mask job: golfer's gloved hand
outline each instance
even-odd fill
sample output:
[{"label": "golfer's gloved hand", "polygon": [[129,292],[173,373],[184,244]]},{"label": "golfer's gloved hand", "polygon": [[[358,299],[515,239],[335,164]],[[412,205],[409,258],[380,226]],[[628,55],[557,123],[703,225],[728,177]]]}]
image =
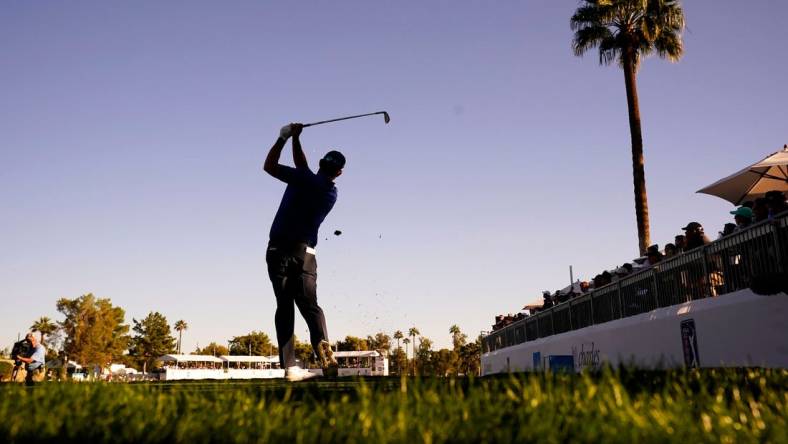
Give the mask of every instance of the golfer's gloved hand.
[{"label": "golfer's gloved hand", "polygon": [[292,126],[291,124],[287,124],[280,129],[279,138],[280,138],[286,141],[292,134]]},{"label": "golfer's gloved hand", "polygon": [[303,129],[303,124],[299,123],[292,123],[289,125],[291,128],[291,135],[292,137],[296,137],[300,135]]}]

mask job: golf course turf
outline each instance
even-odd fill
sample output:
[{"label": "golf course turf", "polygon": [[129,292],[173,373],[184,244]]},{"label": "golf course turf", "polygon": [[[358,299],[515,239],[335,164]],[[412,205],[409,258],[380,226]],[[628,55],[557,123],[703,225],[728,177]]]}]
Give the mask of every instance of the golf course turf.
[{"label": "golf course turf", "polygon": [[522,374],[485,378],[377,378],[324,380],[291,384],[280,380],[158,383],[43,383],[30,389],[18,384],[0,384],[0,442],[18,443],[41,442],[189,443],[302,442],[400,443],[435,442],[679,442],[706,443],[788,442],[788,371],[756,369],[712,369],[706,370],[655,372],[629,371],[604,371],[593,374]]}]

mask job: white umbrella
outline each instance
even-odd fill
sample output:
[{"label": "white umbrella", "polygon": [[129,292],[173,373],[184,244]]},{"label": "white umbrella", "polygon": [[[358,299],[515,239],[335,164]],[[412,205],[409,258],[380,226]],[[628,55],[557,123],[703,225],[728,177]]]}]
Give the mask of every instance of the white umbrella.
[{"label": "white umbrella", "polygon": [[696,192],[717,196],[738,206],[743,202],[762,197],[769,191],[776,190],[788,193],[788,144],[783,149],[768,156],[762,160],[714,183],[699,190]]}]

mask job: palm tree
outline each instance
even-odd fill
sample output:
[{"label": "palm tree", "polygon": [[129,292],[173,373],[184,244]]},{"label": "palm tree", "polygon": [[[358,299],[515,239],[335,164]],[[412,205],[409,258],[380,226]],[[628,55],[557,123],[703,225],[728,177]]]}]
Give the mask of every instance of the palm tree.
[{"label": "palm tree", "polygon": [[398,330],[394,333],[393,338],[397,340],[398,345],[397,348],[400,349],[400,340],[404,337],[402,331]]},{"label": "palm tree", "polygon": [[179,355],[181,352],[182,337],[182,333],[183,331],[188,329],[188,324],[183,320],[178,320],[174,325],[174,330],[178,331],[179,335],[177,347],[177,351]]},{"label": "palm tree", "polygon": [[407,337],[403,339],[403,343],[405,344],[406,351],[405,349],[405,358],[407,362],[408,350],[408,346],[410,342],[411,342],[409,338],[407,338]]},{"label": "palm tree", "polygon": [[56,331],[57,331],[58,326],[47,317],[41,317],[30,326],[31,331],[36,331],[40,332],[41,336],[41,344],[46,346],[45,341],[46,336],[50,335]]},{"label": "palm tree", "polygon": [[414,353],[413,357],[415,358],[416,337],[416,336],[420,335],[420,333],[418,329],[414,326],[409,329],[409,331],[408,335],[413,338],[412,342],[414,345]]},{"label": "palm tree", "polygon": [[643,147],[636,79],[636,75],[642,59],[655,52],[660,57],[674,62],[679,60],[683,53],[683,44],[681,33],[685,25],[684,15],[678,0],[585,0],[570,19],[571,29],[575,32],[572,44],[575,56],[581,56],[594,47],[599,47],[599,63],[606,66],[616,61],[624,70],[631,138],[634,190],[640,254],[645,254],[650,243],[649,220],[643,154]]},{"label": "palm tree", "polygon": [[453,346],[454,344],[456,349],[457,339],[461,333],[460,327],[455,324],[450,327],[449,331],[452,336],[453,342]]}]

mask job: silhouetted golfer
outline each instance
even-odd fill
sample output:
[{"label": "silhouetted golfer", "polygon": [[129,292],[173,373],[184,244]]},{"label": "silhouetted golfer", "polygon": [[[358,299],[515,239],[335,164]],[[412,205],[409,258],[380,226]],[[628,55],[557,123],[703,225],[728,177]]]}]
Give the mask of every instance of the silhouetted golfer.
[{"label": "silhouetted golfer", "polygon": [[[275,318],[280,364],[286,371],[286,377],[292,381],[307,379],[315,375],[296,365],[293,336],[294,324],[294,303],[298,308],[309,327],[311,343],[325,373],[335,371],[337,366],[329,345],[324,314],[317,302],[316,287],[316,273],[317,265],[315,255],[319,227],[336,202],[337,190],[333,181],[341,175],[346,159],[339,151],[329,151],[320,161],[318,172],[314,174],[309,167],[299,139],[303,126],[299,123],[292,123],[281,128],[279,137],[270,150],[265,161],[264,171],[287,184],[283,197],[271,227],[266,258],[269,274],[277,301]],[[291,135],[295,168],[279,164],[280,153]]]}]

